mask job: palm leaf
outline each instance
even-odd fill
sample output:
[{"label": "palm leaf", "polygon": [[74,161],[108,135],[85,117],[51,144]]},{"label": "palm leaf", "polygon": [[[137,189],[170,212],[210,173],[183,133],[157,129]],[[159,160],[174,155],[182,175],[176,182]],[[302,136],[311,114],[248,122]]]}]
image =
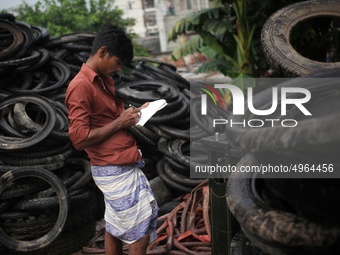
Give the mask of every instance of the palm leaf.
[{"label": "palm leaf", "polygon": [[172,57],[172,58],[176,60],[179,59],[184,56],[198,52],[204,45],[204,43],[202,39],[199,35],[194,35],[189,40],[184,43],[174,51],[173,50]]},{"label": "palm leaf", "polygon": [[223,20],[223,22],[220,21],[222,20],[215,19],[213,20],[208,20],[203,24],[202,28],[203,30],[211,32],[212,35],[218,36],[223,35],[228,32],[233,25],[232,24],[228,19]]},{"label": "palm leaf", "polygon": [[202,11],[195,12],[187,16],[176,22],[176,23],[173,28],[172,28],[168,34],[168,41],[172,41],[176,40],[178,36],[185,34],[190,31],[196,31],[202,30],[202,24],[204,24],[208,21],[213,20],[221,20],[228,13],[228,9],[224,7],[219,6],[214,8],[201,10]]},{"label": "palm leaf", "polygon": [[225,59],[219,58],[217,59],[213,59],[208,62],[201,65],[196,71],[198,73],[199,73],[220,72],[225,75],[228,75],[229,71],[232,67]]},{"label": "palm leaf", "polygon": [[205,46],[207,47],[202,47],[200,50],[200,52],[206,56],[207,58],[212,59],[216,58],[218,55],[212,48]]},{"label": "palm leaf", "polygon": [[215,37],[215,36],[208,32],[201,30],[203,31],[199,31],[198,33],[201,37],[207,46],[211,47],[214,51],[219,54],[224,55],[226,51],[226,48],[224,44]]}]

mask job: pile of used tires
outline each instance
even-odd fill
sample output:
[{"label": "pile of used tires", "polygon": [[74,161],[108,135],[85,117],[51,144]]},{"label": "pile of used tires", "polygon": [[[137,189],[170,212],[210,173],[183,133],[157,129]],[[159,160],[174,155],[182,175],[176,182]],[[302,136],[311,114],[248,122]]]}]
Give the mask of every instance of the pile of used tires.
[{"label": "pile of used tires", "polygon": [[[94,233],[96,220],[103,216],[102,195],[92,182],[89,162],[85,154],[74,149],[69,141],[67,110],[64,104],[65,92],[69,82],[73,78],[90,55],[91,46],[95,35],[91,33],[77,33],[54,37],[44,28],[17,21],[12,14],[0,14],[0,21],[0,151],[0,251],[5,254],[61,254],[66,255],[78,250],[91,239]],[[164,98],[169,103],[143,126],[135,126],[128,129],[136,139],[143,153],[146,163],[143,169],[150,182],[163,213],[167,213],[179,203],[171,201],[173,197],[189,192],[204,180],[190,178],[190,163],[189,159],[190,141],[190,132],[194,132],[196,140],[209,134],[197,124],[190,128],[190,114],[189,100],[192,96],[189,82],[176,73],[176,67],[170,64],[142,57],[134,59],[121,76],[114,76],[117,96],[124,100],[126,105],[131,104],[138,106],[145,102]]]},{"label": "pile of used tires", "polygon": [[[226,134],[233,144],[243,152],[244,156],[237,165],[238,170],[243,166],[256,166],[289,167],[281,171],[271,171],[272,175],[252,172],[236,172],[231,174],[227,183],[226,200],[231,212],[240,225],[241,229],[232,242],[230,251],[232,255],[249,254],[291,255],[332,254],[340,254],[340,222],[338,216],[340,212],[339,200],[340,184],[339,174],[340,166],[339,154],[340,142],[340,105],[339,100],[340,62],[322,63],[305,59],[289,46],[289,32],[296,22],[316,16],[325,15],[340,17],[340,2],[332,1],[308,1],[288,6],[274,14],[263,28],[263,41],[266,52],[274,67],[283,70],[289,75],[302,76],[281,83],[275,88],[304,88],[311,92],[311,99],[303,104],[312,116],[305,116],[297,105],[290,105],[284,115],[280,110],[282,101],[278,98],[278,110],[270,115],[256,115],[246,108],[244,116],[229,116],[235,121],[255,119],[259,121],[267,119],[283,120],[287,118],[297,120],[298,125],[289,128],[279,125],[273,127],[269,124],[256,128],[246,127],[236,128],[226,127]],[[270,109],[272,102],[272,87],[255,94],[253,98],[254,108],[260,110]],[[301,98],[301,93],[292,93],[289,98]]]},{"label": "pile of used tires", "polygon": [[[2,254],[69,254],[88,242],[94,234],[96,221],[100,215],[101,195],[92,183],[89,161],[80,153],[73,150],[68,135],[68,125],[67,110],[64,103],[65,90],[70,79],[85,58],[83,48],[93,40],[94,34],[81,34],[71,35],[65,38],[51,38],[46,29],[15,20],[15,16],[2,13],[0,21],[1,46],[0,51],[0,152],[0,249]],[[73,49],[75,42],[80,42],[77,49]],[[68,49],[67,58],[62,54]]]}]

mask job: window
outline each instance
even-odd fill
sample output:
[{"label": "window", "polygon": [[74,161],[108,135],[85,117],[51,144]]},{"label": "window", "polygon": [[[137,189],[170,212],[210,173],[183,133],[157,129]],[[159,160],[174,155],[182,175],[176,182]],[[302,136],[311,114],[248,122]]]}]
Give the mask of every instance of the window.
[{"label": "window", "polygon": [[191,10],[192,9],[192,5],[191,0],[186,0],[187,10]]},{"label": "window", "polygon": [[180,4],[180,9],[181,11],[190,10],[192,9],[192,4],[191,0],[179,0]]},{"label": "window", "polygon": [[146,12],[145,15],[145,23],[148,35],[154,35],[158,33],[158,28],[156,20],[156,16],[154,12],[149,12],[151,13]]},{"label": "window", "polygon": [[147,8],[154,8],[155,7],[154,2],[154,0],[144,0],[144,6],[145,10]]},{"label": "window", "polygon": [[133,9],[132,4],[134,4],[130,1],[128,1],[128,9],[131,10]]}]

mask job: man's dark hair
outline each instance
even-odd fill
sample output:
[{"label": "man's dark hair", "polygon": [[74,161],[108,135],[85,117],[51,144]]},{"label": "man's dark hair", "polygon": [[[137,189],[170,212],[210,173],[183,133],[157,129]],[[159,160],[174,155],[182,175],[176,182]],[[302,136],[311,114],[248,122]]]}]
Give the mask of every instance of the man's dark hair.
[{"label": "man's dark hair", "polygon": [[106,46],[108,50],[110,56],[117,56],[124,63],[130,63],[133,58],[133,46],[131,40],[126,33],[123,28],[110,24],[105,24],[101,29],[96,35],[93,44],[92,48],[91,55],[94,55],[102,46]]}]

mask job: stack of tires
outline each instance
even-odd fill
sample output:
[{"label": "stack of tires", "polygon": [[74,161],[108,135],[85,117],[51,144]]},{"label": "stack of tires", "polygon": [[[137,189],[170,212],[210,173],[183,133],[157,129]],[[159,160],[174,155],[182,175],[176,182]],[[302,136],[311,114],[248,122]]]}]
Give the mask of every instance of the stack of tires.
[{"label": "stack of tires", "polygon": [[[251,120],[255,119],[262,123],[267,119],[275,119],[279,122],[285,119],[295,119],[297,125],[290,127],[266,124],[256,128],[246,127],[226,127],[226,134],[237,148],[243,151],[244,156],[237,165],[239,172],[231,173],[227,185],[227,205],[241,226],[241,232],[236,235],[231,245],[231,254],[309,255],[314,254],[338,254],[340,250],[340,222],[338,216],[340,212],[339,200],[340,184],[339,174],[340,168],[339,152],[340,144],[340,104],[338,99],[340,95],[340,62],[324,63],[307,59],[298,54],[289,43],[289,37],[292,27],[302,20],[320,16],[340,17],[340,3],[332,1],[309,1],[291,5],[275,13],[267,22],[263,28],[262,41],[269,60],[275,69],[280,70],[289,76],[302,76],[298,78],[290,79],[275,86],[279,91],[286,88],[302,88],[311,92],[311,98],[302,105],[310,112],[311,116],[303,114],[300,106],[286,104],[278,97],[278,110],[269,115],[256,115],[246,108],[244,116],[230,116],[234,121]],[[269,88],[256,94],[253,98],[254,109],[263,110],[271,108],[273,88]],[[261,170],[264,165],[283,169],[266,174]],[[241,172],[243,166],[257,166],[259,171]],[[289,94],[289,99],[301,99],[301,93],[293,92]],[[281,103],[288,107],[285,115],[280,111]],[[252,247],[247,246],[250,240]]]},{"label": "stack of tires", "polygon": [[[67,110],[63,102],[64,93],[72,73],[69,64],[62,60],[56,53],[58,38],[51,39],[47,30],[41,27],[33,26],[23,22],[16,21],[14,16],[10,14],[0,14],[1,49],[0,54],[0,148],[1,152],[0,161],[0,229],[0,249],[2,254],[62,254],[69,254],[79,249],[83,245],[90,240],[94,233],[99,205],[97,201],[101,198],[100,193],[92,186],[89,161],[80,154],[75,152],[68,137],[68,125]],[[74,36],[78,39],[85,40],[80,35]],[[93,39],[94,35],[85,35]],[[71,56],[66,60],[71,61]]]},{"label": "stack of tires", "polygon": [[[191,100],[195,95],[190,90],[191,84],[176,72],[176,67],[171,64],[153,59],[142,57],[136,57],[130,65],[126,67],[125,73],[117,80],[116,91],[117,96],[124,100],[127,108],[130,104],[138,107],[145,103],[160,99],[166,99],[167,105],[148,120],[144,126],[137,125],[129,128],[129,132],[135,137],[145,157],[153,167],[144,170],[149,178],[156,194],[164,194],[158,200],[160,207],[169,208],[168,202],[172,205],[171,198],[190,192],[195,187],[203,181],[203,179],[190,179],[190,158],[191,140],[197,140],[210,134],[205,130],[190,122]],[[207,161],[206,155],[201,159]],[[163,208],[161,208],[161,215],[163,212]],[[177,201],[174,205],[178,205]]]},{"label": "stack of tires", "polygon": [[[80,249],[94,234],[96,220],[103,216],[102,195],[92,182],[88,158],[85,154],[74,149],[69,141],[67,110],[64,104],[65,92],[70,81],[77,73],[89,56],[95,34],[83,32],[54,37],[44,28],[17,21],[12,14],[0,14],[0,35],[2,39],[0,51],[0,171],[0,253],[11,255],[24,253],[31,254],[66,255]],[[190,99],[194,96],[190,91],[191,84],[177,73],[175,66],[155,59],[136,57],[130,65],[125,67],[122,75],[114,75],[117,96],[125,101],[127,108],[129,104],[139,106],[148,101],[153,101],[161,98],[166,99],[168,104],[144,125],[129,128],[130,133],[135,137],[146,161],[144,169],[161,207],[164,203],[163,214],[168,212],[179,203],[171,201],[173,197],[187,193],[204,180],[190,180],[190,138],[193,133],[196,140],[210,134],[197,124],[191,129],[190,120]],[[206,156],[199,160],[207,160]]]}]

